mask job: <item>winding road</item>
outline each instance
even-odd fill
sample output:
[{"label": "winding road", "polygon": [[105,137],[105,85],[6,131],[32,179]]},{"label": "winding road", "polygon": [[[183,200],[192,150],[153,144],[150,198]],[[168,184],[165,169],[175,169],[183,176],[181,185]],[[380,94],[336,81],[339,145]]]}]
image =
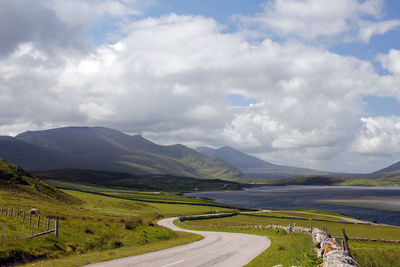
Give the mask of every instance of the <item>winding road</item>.
[{"label": "winding road", "polygon": [[136,256],[128,257],[110,261],[87,265],[93,267],[114,267],[119,266],[152,267],[183,267],[187,266],[194,267],[199,266],[203,267],[208,266],[228,266],[233,267],[245,265],[268,248],[270,244],[270,240],[264,236],[234,233],[186,230],[176,226],[172,223],[176,218],[168,218],[159,221],[158,224],[176,231],[183,231],[198,234],[204,236],[202,240],[188,244],[167,249]]}]

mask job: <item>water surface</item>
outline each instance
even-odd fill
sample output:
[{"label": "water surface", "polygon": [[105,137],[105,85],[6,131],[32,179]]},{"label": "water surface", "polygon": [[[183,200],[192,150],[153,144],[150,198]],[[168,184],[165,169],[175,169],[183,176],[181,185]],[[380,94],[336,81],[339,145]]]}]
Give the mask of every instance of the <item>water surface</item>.
[{"label": "water surface", "polygon": [[243,207],[263,209],[279,209],[283,210],[292,209],[303,208],[323,210],[327,210],[365,220],[372,221],[400,226],[400,208],[397,204],[400,200],[400,188],[394,187],[370,187],[348,186],[266,186],[258,188],[248,189],[241,191],[196,192],[185,194],[188,196],[193,196],[201,198],[211,198],[218,202],[231,205]]}]

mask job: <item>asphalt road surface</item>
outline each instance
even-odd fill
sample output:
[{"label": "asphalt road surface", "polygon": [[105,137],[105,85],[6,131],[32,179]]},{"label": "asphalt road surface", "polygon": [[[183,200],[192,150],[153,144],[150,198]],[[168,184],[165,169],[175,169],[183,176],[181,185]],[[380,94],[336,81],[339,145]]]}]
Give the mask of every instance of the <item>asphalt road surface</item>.
[{"label": "asphalt road surface", "polygon": [[95,264],[87,265],[93,267],[111,267],[124,266],[147,267],[181,267],[185,266],[196,267],[214,266],[233,267],[245,265],[269,247],[271,241],[266,237],[253,235],[234,233],[199,231],[193,231],[179,228],[172,223],[177,218],[167,218],[158,222],[158,224],[169,228],[175,231],[181,231],[195,233],[204,236],[202,240],[188,244],[175,247],[159,251],[149,253]]}]

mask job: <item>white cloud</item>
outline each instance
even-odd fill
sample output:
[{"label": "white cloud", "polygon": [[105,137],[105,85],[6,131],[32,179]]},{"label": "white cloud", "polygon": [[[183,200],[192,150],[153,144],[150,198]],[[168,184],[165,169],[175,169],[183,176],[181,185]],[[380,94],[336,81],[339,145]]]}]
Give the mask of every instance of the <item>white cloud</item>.
[{"label": "white cloud", "polygon": [[391,49],[388,54],[381,54],[377,56],[378,61],[382,64],[383,67],[392,73],[398,75],[400,75],[400,50],[395,49]]},{"label": "white cloud", "polygon": [[359,35],[361,40],[367,43],[369,42],[372,36],[377,35],[377,34],[382,35],[391,30],[395,29],[400,28],[400,20],[396,19],[397,20],[391,20],[376,22],[364,21],[360,21],[359,26],[360,24]]},{"label": "white cloud", "polygon": [[395,29],[399,24],[398,20],[382,21],[374,22],[381,19],[384,0],[367,0],[363,1],[353,0],[339,0],[331,1],[309,0],[271,0],[265,4],[264,12],[260,13],[255,16],[236,16],[237,20],[245,27],[256,27],[257,31],[261,32],[265,32],[283,37],[294,37],[299,39],[308,41],[326,39],[337,42],[341,39],[347,41],[352,41],[360,39],[365,42],[369,42],[370,38],[374,35],[379,34],[383,34],[390,30]]},{"label": "white cloud", "polygon": [[364,154],[379,155],[394,154],[400,152],[400,117],[391,116],[393,117],[377,117],[361,118],[363,126],[360,130],[360,135],[354,141],[351,146],[351,149],[356,152]]},{"label": "white cloud", "polygon": [[[102,125],[130,132],[142,133],[156,141],[169,144],[179,142],[191,145],[232,145],[248,152],[256,153],[275,163],[339,170],[359,170],[376,166],[366,162],[355,163],[365,151],[361,149],[368,138],[369,127],[360,118],[363,112],[362,95],[382,93],[396,95],[398,83],[395,75],[379,76],[370,62],[334,54],[325,49],[294,42],[282,44],[266,39],[261,42],[250,42],[240,33],[223,33],[223,27],[213,19],[197,16],[181,16],[172,14],[158,18],[149,18],[125,24],[121,30],[125,34],[113,44],[103,44],[84,51],[55,45],[51,54],[42,43],[31,41],[18,41],[0,61],[0,131],[4,134],[27,130],[69,125]],[[244,107],[231,107],[225,104],[226,95],[236,91],[249,98],[257,99],[259,103]],[[355,12],[377,16],[377,2],[368,1],[371,6],[362,6],[358,3],[350,10],[337,9],[334,13],[341,16],[343,10],[346,18]],[[397,74],[398,50],[393,50],[387,55],[382,55],[378,58],[386,68]],[[304,10],[305,14],[316,17],[321,4],[311,1],[316,11]],[[294,16],[297,7],[293,1],[292,10],[284,11]],[[382,151],[379,147],[369,145],[369,151]],[[117,9],[113,14],[121,15]],[[74,40],[80,40],[78,33]],[[321,36],[317,31],[313,36]]]}]

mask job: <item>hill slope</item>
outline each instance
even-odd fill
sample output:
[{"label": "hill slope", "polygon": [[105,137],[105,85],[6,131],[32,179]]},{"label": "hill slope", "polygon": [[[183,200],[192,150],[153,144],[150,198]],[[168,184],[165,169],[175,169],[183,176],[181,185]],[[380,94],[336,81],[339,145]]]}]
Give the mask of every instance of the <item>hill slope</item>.
[{"label": "hill slope", "polygon": [[394,174],[395,176],[397,172],[399,176],[400,174],[400,161],[389,166],[372,173],[371,175],[374,177],[378,177],[384,175],[384,176],[387,175]]},{"label": "hill slope", "polygon": [[56,185],[63,188],[70,188],[74,189],[79,188],[79,185],[87,185],[104,186],[108,188],[121,188],[137,190],[154,191],[171,191],[175,192],[198,191],[211,191],[224,189],[225,190],[237,190],[247,185],[216,179],[203,179],[187,177],[179,177],[167,175],[138,175],[118,172],[72,169],[59,169],[55,170],[34,172],[36,176],[41,178],[52,184]]},{"label": "hill slope", "polygon": [[68,203],[75,203],[79,202],[71,196],[59,190],[39,179],[35,177],[20,167],[12,163],[0,159],[0,190],[5,191],[25,194],[42,198],[56,199],[63,202]]},{"label": "hill slope", "polygon": [[303,175],[332,175],[332,173],[309,169],[286,166],[276,165],[262,160],[258,158],[244,153],[229,146],[226,146],[218,149],[214,149],[206,147],[199,147],[195,150],[207,156],[218,158],[223,160],[229,163],[239,169],[243,173],[245,177],[252,178],[258,178],[277,179],[286,178]]},{"label": "hill slope", "polygon": [[112,129],[97,127],[67,127],[41,131],[29,131],[18,135],[14,138],[10,137],[0,137],[0,156],[8,160],[12,160],[23,167],[33,170],[44,170],[66,168],[88,169],[97,170],[116,171],[137,174],[166,174],[179,176],[203,178],[232,178],[241,176],[241,172],[225,161],[212,159],[182,145],[163,146],[153,143],[139,135],[131,136]]}]

